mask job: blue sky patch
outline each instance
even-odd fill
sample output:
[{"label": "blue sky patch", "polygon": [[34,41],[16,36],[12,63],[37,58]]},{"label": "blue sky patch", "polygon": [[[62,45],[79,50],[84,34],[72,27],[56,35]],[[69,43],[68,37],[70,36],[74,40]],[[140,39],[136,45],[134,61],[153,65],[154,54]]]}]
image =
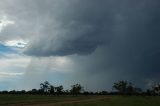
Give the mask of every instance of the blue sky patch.
[{"label": "blue sky patch", "polygon": [[19,52],[12,47],[9,47],[2,44],[0,44],[0,56],[4,56],[5,54],[12,53],[10,54],[14,53],[18,53]]}]

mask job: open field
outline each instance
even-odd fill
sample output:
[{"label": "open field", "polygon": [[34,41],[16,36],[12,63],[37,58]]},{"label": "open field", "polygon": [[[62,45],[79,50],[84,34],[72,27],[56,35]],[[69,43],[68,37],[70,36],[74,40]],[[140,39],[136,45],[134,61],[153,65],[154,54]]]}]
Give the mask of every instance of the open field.
[{"label": "open field", "polygon": [[151,96],[80,96],[76,97],[72,96],[58,96],[60,97],[54,96],[49,95],[51,96],[42,95],[44,96],[36,95],[0,95],[0,106],[160,106],[160,97],[156,96],[155,97]]}]

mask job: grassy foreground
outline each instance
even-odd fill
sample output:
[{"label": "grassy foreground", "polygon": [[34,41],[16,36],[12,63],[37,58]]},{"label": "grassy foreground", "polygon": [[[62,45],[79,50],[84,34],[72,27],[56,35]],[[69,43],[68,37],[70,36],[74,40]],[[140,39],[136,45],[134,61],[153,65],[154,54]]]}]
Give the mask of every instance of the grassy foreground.
[{"label": "grassy foreground", "polygon": [[80,96],[76,97],[72,96],[61,96],[57,97],[57,96],[34,95],[0,95],[0,106],[160,106],[160,97],[156,96],[119,96]]}]

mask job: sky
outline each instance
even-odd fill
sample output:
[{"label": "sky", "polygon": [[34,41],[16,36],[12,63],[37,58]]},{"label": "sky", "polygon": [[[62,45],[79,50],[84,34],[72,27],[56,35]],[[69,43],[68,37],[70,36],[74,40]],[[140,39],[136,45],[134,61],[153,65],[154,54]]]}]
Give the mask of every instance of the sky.
[{"label": "sky", "polygon": [[68,90],[72,84],[81,83],[86,90],[94,91],[105,90],[111,90],[114,82],[121,80],[128,80],[138,87],[147,88],[151,87],[152,84],[160,81],[160,4],[160,0],[1,0],[0,5],[0,90],[14,90],[12,89],[20,90],[24,89],[28,90],[34,88],[39,88],[40,82],[48,81],[54,85],[63,85]]}]

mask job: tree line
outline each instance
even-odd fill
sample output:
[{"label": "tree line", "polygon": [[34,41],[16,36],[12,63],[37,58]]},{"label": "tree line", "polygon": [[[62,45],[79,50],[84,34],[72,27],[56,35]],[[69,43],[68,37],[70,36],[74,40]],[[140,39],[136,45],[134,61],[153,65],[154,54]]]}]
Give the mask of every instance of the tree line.
[{"label": "tree line", "polygon": [[150,88],[152,89],[146,89],[148,90],[144,91],[140,88],[134,86],[131,82],[123,80],[122,80],[114,83],[112,87],[113,88],[112,91],[108,92],[109,91],[94,92],[86,91],[82,85],[80,84],[71,85],[71,89],[69,90],[64,90],[63,85],[58,86],[54,86],[52,85],[47,81],[40,83],[40,88],[38,89],[33,89],[28,91],[24,90],[18,91],[14,90],[10,91],[0,91],[0,94],[32,94],[49,95],[53,95],[57,96],[64,95],[76,95],[74,96],[81,95],[112,95],[152,95],[150,96],[156,95],[160,95],[160,83],[155,84]]}]

